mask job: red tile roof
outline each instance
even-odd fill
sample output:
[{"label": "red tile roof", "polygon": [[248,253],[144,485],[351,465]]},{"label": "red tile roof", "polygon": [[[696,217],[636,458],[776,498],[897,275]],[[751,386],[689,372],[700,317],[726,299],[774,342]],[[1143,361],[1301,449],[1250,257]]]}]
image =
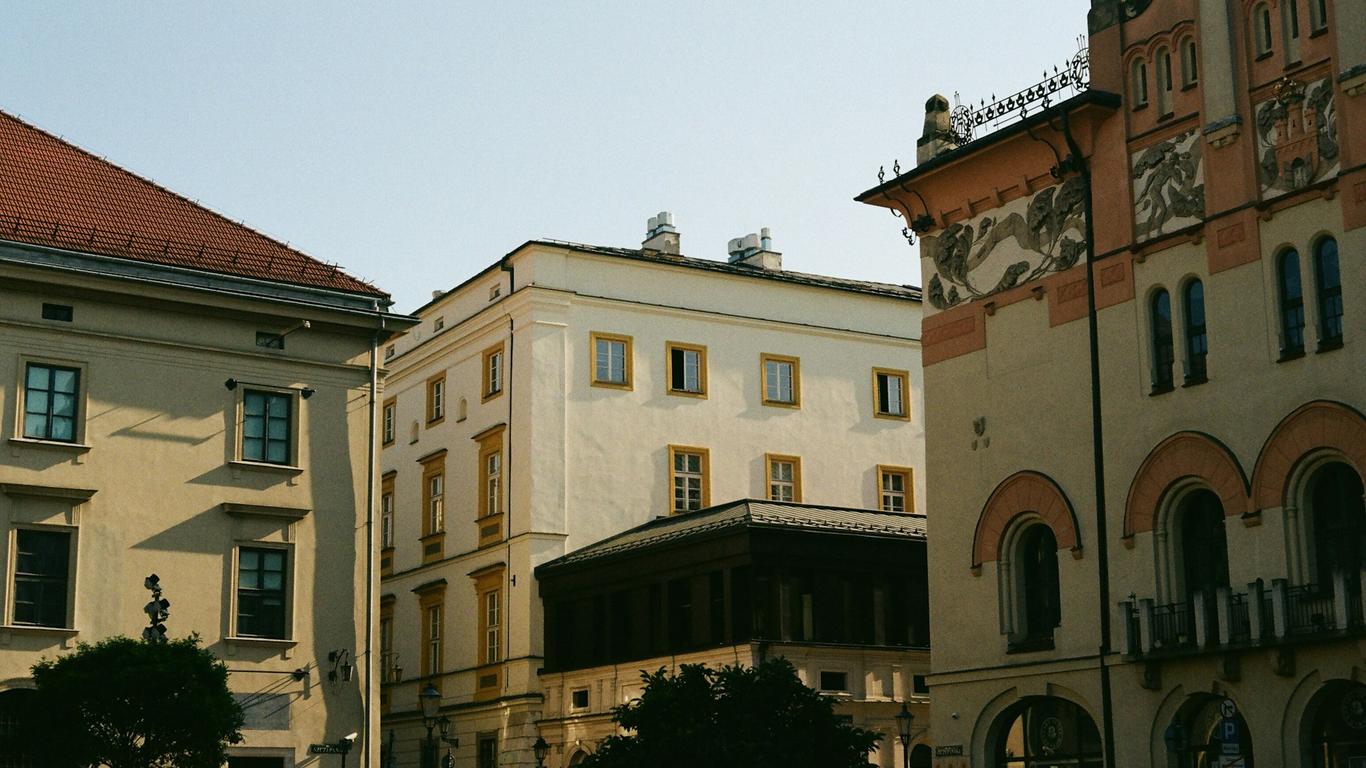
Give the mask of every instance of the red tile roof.
[{"label": "red tile roof", "polygon": [[331,266],[225,217],[8,114],[0,110],[0,239],[276,282],[386,297],[384,292]]}]

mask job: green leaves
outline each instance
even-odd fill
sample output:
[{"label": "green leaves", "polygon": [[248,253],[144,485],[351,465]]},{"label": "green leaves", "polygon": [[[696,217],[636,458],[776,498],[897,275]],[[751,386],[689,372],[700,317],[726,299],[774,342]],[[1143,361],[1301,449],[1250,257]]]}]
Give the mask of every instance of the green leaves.
[{"label": "green leaves", "polygon": [[697,766],[763,768],[867,768],[869,753],[882,736],[836,720],[831,700],[803,685],[790,662],[778,657],[754,667],[728,666],[716,670],[699,665],[682,665],[674,676],[662,669],[641,675],[646,687],[639,700],[613,709],[614,720],[627,733],[607,738],[585,765],[591,768],[621,768],[639,766],[654,768],[693,768]]},{"label": "green leaves", "polygon": [[218,768],[226,762],[226,744],[240,742],[243,714],[227,685],[228,669],[193,636],[167,643],[149,643],[122,637],[111,638],[94,645],[79,643],[77,652],[52,660],[44,659],[32,668],[36,688],[28,731],[40,765],[56,768],[171,768]]}]

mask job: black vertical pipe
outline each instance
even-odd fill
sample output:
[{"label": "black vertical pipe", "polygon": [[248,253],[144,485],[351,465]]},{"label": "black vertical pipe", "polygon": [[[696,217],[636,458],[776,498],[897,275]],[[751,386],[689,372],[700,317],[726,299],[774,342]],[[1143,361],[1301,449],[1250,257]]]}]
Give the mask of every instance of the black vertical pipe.
[{"label": "black vertical pipe", "polygon": [[1111,681],[1107,658],[1111,651],[1111,627],[1107,521],[1103,439],[1098,326],[1094,272],[1095,248],[1092,201],[1093,197],[1092,182],[1089,166],[1071,132],[1067,109],[1061,113],[1062,131],[1070,155],[1066,162],[1079,173],[1084,189],[1083,201],[1084,231],[1086,250],[1086,282],[1087,294],[1094,484],[1098,566],[1099,570],[1099,612],[1101,635],[1099,653],[1104,756],[1106,765],[1112,768],[1116,765]]}]

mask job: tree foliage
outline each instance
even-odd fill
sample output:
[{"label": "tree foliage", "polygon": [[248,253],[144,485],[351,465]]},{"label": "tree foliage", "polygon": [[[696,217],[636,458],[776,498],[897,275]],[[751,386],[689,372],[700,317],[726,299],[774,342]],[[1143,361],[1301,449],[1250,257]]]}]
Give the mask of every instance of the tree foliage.
[{"label": "tree foliage", "polygon": [[831,700],[802,684],[790,662],[778,657],[754,667],[728,666],[716,670],[700,665],[682,665],[675,676],[664,671],[642,672],[645,687],[641,698],[613,709],[613,719],[627,733],[608,737],[584,764],[588,768],[694,768],[701,765],[716,768],[864,768],[881,735],[837,720]]},{"label": "tree foliage", "polygon": [[30,743],[37,757],[36,764],[53,768],[171,768],[220,768],[226,761],[226,744],[241,742],[242,710],[227,686],[227,667],[199,644],[197,636],[169,642],[147,642],[121,637],[110,638],[93,645],[80,643],[76,652],[53,660],[44,659],[33,667],[35,691],[29,725]]}]

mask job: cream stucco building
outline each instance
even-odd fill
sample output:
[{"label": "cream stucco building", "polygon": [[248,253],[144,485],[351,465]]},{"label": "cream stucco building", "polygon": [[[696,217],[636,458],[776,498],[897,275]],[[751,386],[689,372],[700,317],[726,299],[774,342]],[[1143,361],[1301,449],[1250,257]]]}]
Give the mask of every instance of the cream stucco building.
[{"label": "cream stucco building", "polygon": [[[684,257],[670,216],[660,214],[639,250],[533,240],[417,311],[422,323],[384,351],[392,375],[386,384],[381,457],[386,524],[381,616],[387,675],[385,733],[398,765],[418,766],[425,738],[416,695],[429,684],[439,689],[456,765],[532,765],[531,747],[549,713],[538,671],[544,666],[542,606],[533,571],[538,565],[657,518],[747,496],[864,509],[916,510],[923,505],[918,291],[906,287],[828,278],[785,270],[766,235],[733,240],[731,262]],[[556,744],[548,765],[559,766],[573,756]],[[910,674],[895,697],[909,694]]]},{"label": "cream stucco building", "polygon": [[6,567],[0,586],[0,764],[30,766],[13,741],[23,722],[30,665],[113,635],[139,636],[146,624],[144,577],[156,573],[170,602],[169,636],[196,634],[230,668],[229,684],[246,710],[245,741],[231,748],[230,767],[280,768],[310,763],[309,746],[358,734],[352,764],[371,765],[377,753],[377,696],[367,677],[374,582],[368,579],[367,532],[376,346],[411,322],[389,313],[387,294],[0,112],[0,451],[0,560]]},{"label": "cream stucco building", "polygon": [[1350,766],[1366,761],[1366,619],[1361,608],[1366,526],[1361,479],[1366,470],[1366,389],[1362,376],[1366,316],[1366,8],[1332,0],[1112,2],[1092,2],[1089,47],[1033,87],[997,104],[951,108],[941,96],[929,100],[918,167],[861,194],[861,201],[898,209],[922,236],[928,495],[936,523],[930,543],[933,719],[939,766],[1120,765]]}]

